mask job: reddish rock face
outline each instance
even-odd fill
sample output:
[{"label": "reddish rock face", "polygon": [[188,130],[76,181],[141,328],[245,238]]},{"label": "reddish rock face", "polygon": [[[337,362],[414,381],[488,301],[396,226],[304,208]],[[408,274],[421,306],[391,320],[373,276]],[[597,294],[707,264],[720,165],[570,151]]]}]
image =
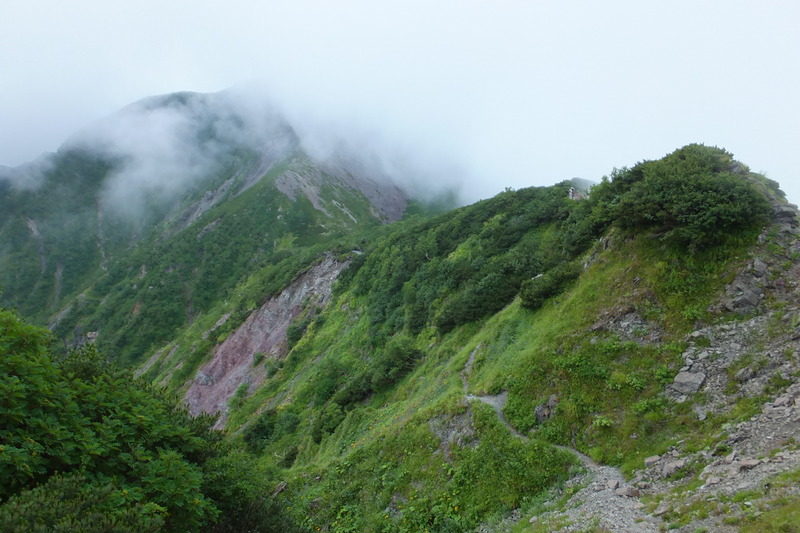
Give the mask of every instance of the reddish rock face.
[{"label": "reddish rock face", "polygon": [[249,383],[251,388],[257,387],[264,377],[263,372],[252,367],[254,353],[260,352],[271,358],[283,358],[287,353],[287,329],[303,308],[305,302],[310,301],[320,306],[325,305],[330,297],[333,283],[347,263],[337,261],[333,256],[329,256],[301,275],[280,293],[250,315],[239,328],[214,350],[211,360],[200,369],[185,396],[190,412],[194,415],[202,413],[224,413],[216,425],[221,427],[224,423],[228,400],[233,396],[242,383]]}]

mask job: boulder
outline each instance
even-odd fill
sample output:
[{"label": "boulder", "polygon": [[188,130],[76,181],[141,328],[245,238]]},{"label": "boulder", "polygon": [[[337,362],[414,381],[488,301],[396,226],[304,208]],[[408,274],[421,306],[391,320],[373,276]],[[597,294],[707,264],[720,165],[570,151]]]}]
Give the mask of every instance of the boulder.
[{"label": "boulder", "polygon": [[659,455],[654,455],[656,456],[651,456],[644,459],[644,464],[645,468],[648,468],[656,464],[661,458]]},{"label": "boulder", "polygon": [[764,261],[759,258],[756,258],[753,263],[752,268],[753,272],[756,277],[763,277],[768,271],[768,265]]},{"label": "boulder", "polygon": [[672,385],[672,388],[676,391],[682,394],[693,394],[699,391],[706,379],[706,375],[701,372],[695,372],[681,371],[676,376]]},{"label": "boulder", "polygon": [[662,468],[662,474],[664,477],[668,477],[676,473],[680,469],[686,465],[686,461],[682,459],[674,461],[665,464]]},{"label": "boulder", "polygon": [[791,204],[784,204],[786,205],[773,206],[773,212],[774,218],[778,219],[780,222],[795,226],[797,225],[797,207]]},{"label": "boulder", "polygon": [[751,367],[745,367],[736,372],[735,377],[734,375],[734,380],[740,383],[743,383],[755,377],[756,373]]},{"label": "boulder", "polygon": [[762,463],[757,459],[746,459],[739,461],[739,466],[740,470],[749,470]]},{"label": "boulder", "polygon": [[536,417],[538,423],[542,423],[550,418],[553,414],[558,403],[558,398],[555,394],[551,395],[546,403],[538,405],[534,409],[534,413]]},{"label": "boulder", "polygon": [[787,395],[784,395],[779,397],[774,400],[773,405],[775,407],[781,407],[789,405],[793,402],[791,397]]},{"label": "boulder", "polygon": [[747,309],[754,308],[760,303],[760,298],[758,294],[754,291],[749,289],[745,289],[742,294],[733,299],[733,305],[735,309]]},{"label": "boulder", "polygon": [[630,497],[640,497],[640,492],[638,488],[630,486],[625,486],[615,490],[615,494],[619,496]]}]

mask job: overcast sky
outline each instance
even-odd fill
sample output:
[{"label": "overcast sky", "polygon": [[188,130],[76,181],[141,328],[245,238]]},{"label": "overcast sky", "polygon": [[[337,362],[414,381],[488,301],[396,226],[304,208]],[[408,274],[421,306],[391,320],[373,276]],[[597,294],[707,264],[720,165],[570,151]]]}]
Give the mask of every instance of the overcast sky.
[{"label": "overcast sky", "polygon": [[291,114],[311,115],[346,132],[356,131],[396,145],[425,161],[460,167],[469,199],[488,196],[508,187],[551,184],[574,176],[598,180],[612,169],[659,157],[693,141],[727,148],[738,159],[780,183],[793,202],[800,202],[800,29],[800,1],[720,1],[443,1],[391,0],[171,1],[0,0],[0,164],[14,166],[56,149],[68,136],[135,100],[150,95],[183,90],[210,92],[255,81]]}]

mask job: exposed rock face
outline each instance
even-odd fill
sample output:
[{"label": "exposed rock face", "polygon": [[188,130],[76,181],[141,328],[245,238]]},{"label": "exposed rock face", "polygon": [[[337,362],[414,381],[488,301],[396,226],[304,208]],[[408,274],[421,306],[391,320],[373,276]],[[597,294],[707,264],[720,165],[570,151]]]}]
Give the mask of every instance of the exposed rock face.
[{"label": "exposed rock face", "polygon": [[682,394],[693,394],[699,391],[706,378],[705,374],[701,372],[692,372],[682,371],[677,374],[671,387],[678,392]]},{"label": "exposed rock face", "polygon": [[451,461],[451,453],[453,449],[464,447],[472,447],[477,446],[478,442],[475,433],[473,417],[470,408],[464,413],[450,417],[442,416],[431,419],[429,423],[430,429],[441,441],[440,449],[442,450],[445,460]]},{"label": "exposed rock face", "polygon": [[[300,313],[305,303],[311,301],[323,306],[330,298],[333,283],[339,274],[348,265],[328,255],[324,260],[300,276],[280,293],[250,315],[241,326],[216,348],[211,360],[199,370],[185,397],[192,415],[203,413],[225,413],[228,401],[235,393],[241,384],[247,383],[254,387],[263,380],[263,373],[252,367],[254,353],[261,352],[272,358],[282,358],[286,353],[287,328]],[[217,424],[224,422],[224,415]]]},{"label": "exposed rock face", "polygon": [[542,404],[536,406],[534,412],[538,423],[542,423],[550,418],[553,414],[558,404],[558,397],[554,394],[550,396],[550,397],[546,403]]},{"label": "exposed rock face", "polygon": [[340,209],[356,223],[354,216],[342,205],[333,200],[326,209],[321,192],[323,186],[358,191],[371,203],[371,214],[383,222],[393,222],[401,217],[407,206],[407,199],[404,193],[386,176],[375,178],[374,174],[363,169],[357,161],[350,161],[346,163],[330,164],[313,163],[309,161],[295,161],[289,169],[276,178],[275,184],[279,191],[294,200],[298,195],[306,197],[316,209],[328,216],[332,216],[328,209]]},{"label": "exposed rock face", "polygon": [[782,232],[791,233],[797,233],[797,229],[800,225],[800,221],[798,219],[798,213],[797,206],[790,204],[777,204],[773,206],[773,218],[779,226]]},{"label": "exposed rock face", "polygon": [[677,471],[686,466],[686,462],[683,458],[675,461],[671,461],[663,465],[661,472],[662,476],[667,477],[674,475]]}]

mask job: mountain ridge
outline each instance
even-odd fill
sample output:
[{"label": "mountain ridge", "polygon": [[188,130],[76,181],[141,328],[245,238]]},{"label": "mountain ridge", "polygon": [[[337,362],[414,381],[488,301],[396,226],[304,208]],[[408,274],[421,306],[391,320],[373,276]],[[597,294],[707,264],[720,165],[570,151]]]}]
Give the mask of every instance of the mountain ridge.
[{"label": "mountain ridge", "polygon": [[[298,238],[306,245],[312,241],[350,233],[357,227],[396,220],[406,208],[406,195],[384,176],[373,178],[361,168],[344,163],[318,162],[303,152],[298,139],[289,126],[270,112],[265,134],[250,135],[258,126],[241,117],[239,107],[229,107],[231,95],[179,94],[150,98],[129,106],[90,131],[77,134],[42,167],[42,183],[32,190],[6,180],[0,229],[3,243],[16,242],[13,248],[5,248],[0,255],[6,275],[0,278],[5,304],[21,305],[24,313],[36,312],[41,322],[49,322],[68,343],[100,328],[86,323],[86,314],[66,320],[93,286],[120,268],[148,271],[147,263],[158,262],[176,250],[173,241],[187,241],[181,234],[196,222],[204,224],[196,239],[208,242],[214,232],[236,232],[238,213],[224,214],[223,204],[232,201],[241,209],[249,204],[249,237],[232,239],[235,244],[257,248],[226,252],[269,257]],[[144,249],[140,265],[119,266],[115,258],[129,257],[134,248],[161,248],[161,259],[147,261]],[[186,292],[196,293],[192,279],[203,275],[182,274]],[[22,272],[21,264],[31,265],[23,279],[8,276]],[[191,320],[193,302],[188,295],[186,319]],[[197,166],[211,158],[215,161],[207,170]],[[198,261],[186,256],[180,261],[198,266]],[[173,112],[188,109],[189,117]],[[130,304],[136,315],[142,306]],[[264,242],[269,233],[275,234],[269,243]],[[36,263],[41,273],[33,279]],[[211,217],[215,209],[225,215]],[[241,258],[235,268],[244,269]],[[176,184],[162,185],[175,178]],[[105,333],[98,331],[101,344]],[[130,185],[142,178],[142,185]],[[266,232],[260,240],[255,233]]]},{"label": "mountain ridge", "polygon": [[[800,496],[787,481],[800,476],[800,458],[792,439],[800,439],[797,384],[800,312],[800,222],[775,182],[751,171],[723,149],[695,144],[612,173],[581,195],[575,180],[517,190],[444,212],[428,213],[371,170],[347,159],[318,161],[303,151],[283,151],[289,139],[268,156],[247,144],[211,149],[220,171],[205,178],[192,174],[197,157],[157,159],[169,170],[188,160],[191,187],[166,203],[155,205],[132,225],[98,222],[97,198],[86,200],[68,186],[30,195],[0,218],[0,258],[16,299],[44,318],[61,315],[52,328],[61,342],[84,345],[69,369],[96,348],[137,369],[138,379],[181,395],[198,418],[192,424],[216,424],[217,437],[244,462],[224,474],[256,484],[262,501],[299,529],[337,531],[540,531],[627,527],[632,531],[732,529],[726,513],[755,530],[788,523],[800,507]],[[114,175],[114,163],[67,150],[51,175],[87,184],[147,167],[135,164]],[[69,230],[64,210],[45,218],[35,202],[58,198],[84,209],[68,246],[54,246],[53,229]],[[200,97],[184,93],[140,103],[157,111],[164,98],[177,107]],[[218,145],[213,126],[186,130]],[[190,489],[215,495],[223,485],[210,483]],[[184,124],[169,112],[164,121],[180,133]],[[25,198],[4,190],[3,207]],[[230,501],[199,499],[204,510]],[[216,519],[191,513],[197,527]],[[182,147],[183,134],[166,138]],[[145,195],[159,193],[157,181]]]}]

